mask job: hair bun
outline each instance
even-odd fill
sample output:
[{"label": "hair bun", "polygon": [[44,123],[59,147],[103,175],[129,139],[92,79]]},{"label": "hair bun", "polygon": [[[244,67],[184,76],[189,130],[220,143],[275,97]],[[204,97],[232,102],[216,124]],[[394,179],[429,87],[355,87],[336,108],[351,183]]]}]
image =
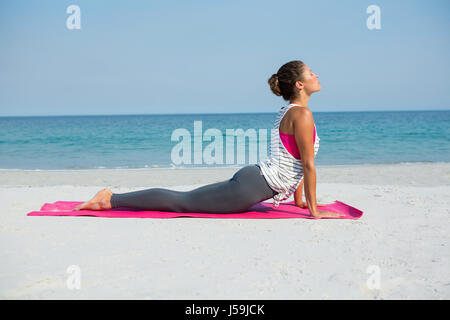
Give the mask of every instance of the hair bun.
[{"label": "hair bun", "polygon": [[280,96],[281,96],[281,91],[279,85],[279,83],[278,74],[274,74],[269,78],[268,82],[271,90],[275,95]]}]

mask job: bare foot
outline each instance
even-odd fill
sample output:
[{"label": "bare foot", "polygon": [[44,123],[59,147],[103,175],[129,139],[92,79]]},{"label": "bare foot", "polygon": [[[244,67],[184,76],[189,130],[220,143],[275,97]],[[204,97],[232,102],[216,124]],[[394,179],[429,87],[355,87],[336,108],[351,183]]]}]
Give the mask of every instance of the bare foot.
[{"label": "bare foot", "polygon": [[73,211],[84,210],[103,210],[110,209],[112,208],[110,200],[113,193],[108,189],[105,188],[100,191],[90,200],[79,205],[72,210]]}]

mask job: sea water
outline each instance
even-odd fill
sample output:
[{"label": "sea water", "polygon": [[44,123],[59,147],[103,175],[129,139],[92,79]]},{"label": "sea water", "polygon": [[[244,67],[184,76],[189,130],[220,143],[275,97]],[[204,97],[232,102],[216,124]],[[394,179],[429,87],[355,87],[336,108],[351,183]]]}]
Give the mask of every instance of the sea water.
[{"label": "sea water", "polygon": [[[0,169],[41,170],[120,168],[170,168],[237,167],[254,163],[267,157],[270,152],[270,135],[277,113],[204,114],[128,115],[62,116],[0,117]],[[316,112],[312,110],[320,142],[320,147],[315,160],[316,165],[387,164],[421,162],[450,162],[450,111],[391,111],[369,112]],[[236,138],[232,145],[234,152],[227,148],[227,130],[239,130],[255,133],[240,141]],[[174,148],[181,148],[181,138],[174,139],[179,132],[185,133],[190,141],[184,140],[185,147],[190,144],[191,148],[183,150],[183,155],[192,161],[179,163],[179,157],[174,156]],[[222,146],[222,157],[215,157],[220,160],[209,164],[204,154],[205,150],[211,150],[213,140],[216,148],[212,155],[220,154],[218,146]],[[245,151],[245,157],[238,159],[238,148]],[[206,139],[210,132],[217,134],[214,138]],[[194,123],[201,126],[201,131],[194,129]],[[257,145],[257,152],[249,147]]]}]

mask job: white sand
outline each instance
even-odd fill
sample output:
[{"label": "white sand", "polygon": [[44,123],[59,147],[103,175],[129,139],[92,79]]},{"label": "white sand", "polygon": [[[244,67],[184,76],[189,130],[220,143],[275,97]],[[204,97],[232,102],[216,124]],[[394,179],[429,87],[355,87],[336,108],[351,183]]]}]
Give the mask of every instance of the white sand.
[{"label": "white sand", "polygon": [[[64,201],[86,201],[101,189],[106,187],[117,193],[139,190],[154,187],[169,187],[175,190],[185,190],[230,178],[238,169],[178,169],[71,171],[0,171],[1,204],[0,227],[0,298],[7,299],[450,299],[449,237],[450,207],[450,163],[414,164],[317,167],[317,199],[320,204],[339,200],[363,210],[365,215],[359,220],[256,219],[219,219],[197,218],[158,219],[75,217],[27,217],[26,213],[39,210],[45,202]],[[81,289],[68,289],[67,279],[73,276],[65,271],[70,265],[79,266],[81,273]],[[369,287],[366,282],[370,279],[376,287],[378,279],[379,288]]]}]

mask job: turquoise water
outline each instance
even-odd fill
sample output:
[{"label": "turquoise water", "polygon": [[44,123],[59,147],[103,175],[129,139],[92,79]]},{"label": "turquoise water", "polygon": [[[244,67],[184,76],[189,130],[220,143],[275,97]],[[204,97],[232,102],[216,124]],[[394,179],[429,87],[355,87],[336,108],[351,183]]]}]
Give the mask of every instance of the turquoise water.
[{"label": "turquoise water", "polygon": [[[250,143],[258,146],[257,152],[252,151],[257,160],[265,158],[269,152],[270,134],[277,113],[250,113],[242,114],[129,115],[79,116],[0,117],[0,169],[84,169],[107,168],[177,168],[239,166],[256,162],[249,157]],[[450,162],[450,111],[336,112],[313,112],[318,134],[320,138],[320,147],[316,157],[316,165],[372,164],[418,162]],[[201,121],[201,130],[196,143],[204,151],[211,142],[200,139],[206,130],[214,128],[223,137],[211,141],[222,140],[223,163],[206,163],[199,148],[194,149],[194,121]],[[176,163],[171,153],[180,140],[171,141],[171,134],[183,130],[191,135],[191,147],[190,160],[194,162],[194,154],[200,155],[201,163],[194,164]],[[244,130],[253,129],[256,135],[239,143],[236,138],[233,147],[235,160],[226,162],[227,155],[231,158],[231,148],[226,149],[226,129],[240,129]],[[245,160],[239,162],[236,158],[238,147],[245,147]]]}]

